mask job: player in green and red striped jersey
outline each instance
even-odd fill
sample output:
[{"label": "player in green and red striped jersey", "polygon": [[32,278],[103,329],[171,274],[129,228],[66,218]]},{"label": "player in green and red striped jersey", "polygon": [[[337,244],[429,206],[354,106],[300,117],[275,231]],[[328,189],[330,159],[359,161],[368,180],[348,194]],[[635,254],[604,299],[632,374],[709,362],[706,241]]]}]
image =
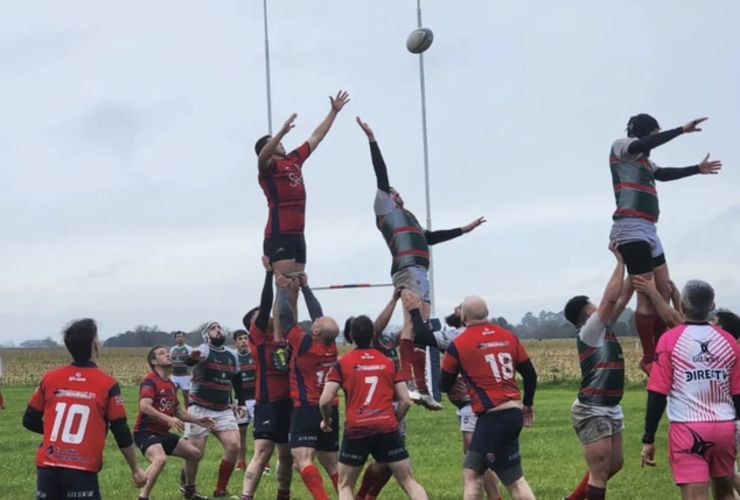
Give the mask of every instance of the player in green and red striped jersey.
[{"label": "player in green and red striped jersey", "polygon": [[171,378],[176,387],[182,391],[184,406],[187,410],[188,404],[188,398],[191,385],[191,369],[186,363],[192,348],[184,343],[185,333],[180,330],[174,333],[176,344],[170,350],[170,354],[173,364],[173,370]]}]

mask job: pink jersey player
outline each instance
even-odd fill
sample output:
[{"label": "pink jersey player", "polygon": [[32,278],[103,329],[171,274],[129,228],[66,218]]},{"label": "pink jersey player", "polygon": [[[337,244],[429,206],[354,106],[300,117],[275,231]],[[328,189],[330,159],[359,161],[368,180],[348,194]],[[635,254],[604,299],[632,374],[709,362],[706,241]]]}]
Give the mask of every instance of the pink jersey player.
[{"label": "pink jersey player", "polygon": [[740,394],[740,368],[738,343],[730,334],[707,323],[690,322],[679,326],[663,334],[657,345],[655,359],[647,388],[649,392],[644,442],[649,452],[643,452],[643,460],[649,465],[653,465],[654,435],[667,400],[669,426],[669,459],[676,484],[683,487],[697,483],[705,484],[711,480],[723,482],[734,473],[736,453],[735,424],[736,410],[734,401]]}]

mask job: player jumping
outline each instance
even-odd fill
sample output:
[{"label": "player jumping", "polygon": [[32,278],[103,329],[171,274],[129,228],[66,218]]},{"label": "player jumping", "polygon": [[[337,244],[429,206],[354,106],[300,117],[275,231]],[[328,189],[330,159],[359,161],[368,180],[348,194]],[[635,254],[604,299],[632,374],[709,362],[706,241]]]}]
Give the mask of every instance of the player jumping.
[{"label": "player jumping", "polygon": [[[333,319],[324,315],[320,304],[311,290],[304,275],[299,280],[278,276],[276,283],[279,287],[278,304],[283,332],[275,333],[276,342],[287,341],[291,351],[290,368],[290,385],[293,404],[289,438],[295,468],[315,500],[328,500],[320,472],[313,463],[315,457],[332,480],[336,492],[338,479],[337,464],[337,452],[339,448],[338,427],[328,433],[322,432],[319,402],[328,371],[337,360],[337,349],[335,340],[338,334],[338,326]],[[288,299],[288,287],[299,284],[312,322],[309,335],[297,324]],[[334,400],[333,419],[338,419],[338,401]]]},{"label": "player jumping", "polygon": [[180,406],[177,396],[177,388],[171,379],[173,362],[166,348],[158,346],[151,349],[147,356],[147,361],[152,371],[140,383],[139,414],[134,429],[134,441],[150,464],[146,471],[147,482],[141,491],[138,500],[148,500],[152,490],[166,464],[168,455],[198,461],[202,458],[202,452],[185,439],[181,439],[179,435],[169,432],[170,428],[182,432],[184,428],[184,422],[189,422],[208,428],[214,427],[215,422],[207,417],[196,417]]},{"label": "player jumping", "polygon": [[185,332],[178,331],[174,333],[176,344],[170,350],[170,355],[173,362],[173,370],[171,378],[176,387],[182,391],[184,405],[187,410],[188,404],[188,398],[191,385],[191,378],[190,367],[187,366],[186,361],[193,349],[184,342]]},{"label": "player jumping", "polygon": [[[372,161],[377,183],[377,192],[374,205],[377,227],[381,232],[392,254],[392,264],[391,273],[394,286],[402,290],[404,296],[412,293],[420,295],[424,302],[421,309],[423,320],[428,322],[431,304],[428,273],[430,263],[429,246],[456,238],[471,231],[486,221],[482,217],[462,228],[434,231],[424,229],[413,214],[404,208],[404,202],[398,191],[391,187],[386,166],[372,129],[358,117],[357,122],[369,139]],[[404,378],[409,383],[409,393],[412,400],[420,403],[431,409],[437,410],[442,408],[429,393],[420,394],[418,390],[426,370],[414,370],[414,333],[408,311],[404,310],[404,325],[402,330],[400,344],[401,368]]]},{"label": "player jumping", "polygon": [[146,483],[146,474],[137,461],[132,437],[127,421],[125,408],[119,385],[115,379],[98,369],[96,364],[100,350],[96,323],[91,319],[83,319],[73,323],[64,330],[64,342],[74,361],[70,364],[46,373],[30,400],[23,418],[23,426],[27,429],[43,435],[43,441],[36,454],[37,478],[36,499],[79,499],[100,500],[98,474],[101,469],[107,433],[110,429],[131,471],[134,485],[142,488]]},{"label": "player jumping", "polygon": [[621,470],[623,463],[623,442],[622,437],[624,416],[620,404],[624,391],[624,360],[622,348],[612,329],[632,295],[624,280],[624,261],[614,242],[609,247],[616,257],[616,267],[606,287],[601,303],[597,307],[585,296],[577,296],[569,300],[564,309],[564,317],[577,328],[577,344],[582,378],[580,390],[571,410],[573,427],[581,442],[589,470],[576,489],[564,500],[602,500],[606,497],[607,481]]},{"label": "player jumping", "polygon": [[642,455],[643,465],[655,466],[655,433],[667,404],[669,422],[669,459],[675,482],[680,488],[682,497],[687,500],[707,500],[710,483],[715,500],[733,500],[733,479],[736,455],[735,442],[735,420],[740,414],[740,349],[733,336],[708,324],[709,313],[714,309],[714,289],[704,281],[692,280],[686,284],[681,294],[681,302],[685,317],[684,324],[668,331],[659,339],[655,358],[647,388],[648,394]]},{"label": "player jumping", "polygon": [[[670,297],[669,274],[663,249],[656,227],[659,215],[659,205],[655,181],[671,181],[697,174],[717,174],[722,165],[720,161],[709,161],[709,153],[698,165],[681,168],[660,168],[649,158],[652,150],[685,133],[702,131],[697,126],[708,118],[699,118],[682,126],[662,132],[656,119],[646,113],[630,117],[627,128],[627,137],[618,139],[613,143],[609,159],[617,208],[612,217],[614,221],[609,239],[617,242],[619,250],[623,256],[629,276],[643,275],[649,278],[654,274],[658,289],[666,300]],[[644,354],[639,367],[649,374],[657,340],[665,330],[665,326],[655,313],[650,300],[642,294],[638,294],[635,321]]]},{"label": "player jumping", "polygon": [[[306,263],[306,242],[304,234],[305,221],[306,192],[302,174],[303,164],[323,140],[330,129],[337,115],[349,101],[348,93],[340,90],[334,98],[330,97],[331,108],[328,115],[305,142],[296,149],[287,154],[282,142],[283,137],[293,128],[297,114],[291,115],[275,136],[265,135],[255,143],[255,151],[258,157],[259,183],[267,199],[269,211],[263,248],[264,254],[268,256],[276,271],[289,277],[294,277],[304,271]],[[291,295],[290,300],[293,310],[297,312],[297,295]],[[275,314],[276,329],[280,330],[278,314]]]},{"label": "player jumping", "polygon": [[[469,392],[473,409],[478,419],[463,465],[464,500],[479,500],[483,492],[483,475],[488,468],[492,469],[500,479],[514,500],[534,500],[534,495],[524,477],[519,448],[519,435],[523,426],[531,426],[534,420],[533,400],[536,388],[537,374],[523,346],[515,335],[489,322],[487,304],[480,297],[467,297],[461,305],[462,322],[468,328],[449,344],[444,357],[439,388],[444,392],[451,391],[461,373],[470,388]],[[517,371],[523,378],[524,394],[522,398],[514,376]]]},{"label": "player jumping", "polygon": [[[413,500],[428,500],[427,494],[414,478],[410,460],[402,437],[398,431],[398,422],[402,421],[409,407],[409,396],[403,378],[392,360],[371,347],[375,331],[373,323],[367,316],[360,316],[351,322],[351,335],[356,347],[336,362],[329,372],[320,401],[322,418],[321,429],[330,434],[339,423],[333,415],[337,395],[340,388],[344,390],[346,400],[344,434],[339,460],[339,500],[354,500],[353,490],[363,466],[370,454],[378,463],[387,465],[408,497]],[[396,410],[393,406],[394,398],[399,403]]]}]

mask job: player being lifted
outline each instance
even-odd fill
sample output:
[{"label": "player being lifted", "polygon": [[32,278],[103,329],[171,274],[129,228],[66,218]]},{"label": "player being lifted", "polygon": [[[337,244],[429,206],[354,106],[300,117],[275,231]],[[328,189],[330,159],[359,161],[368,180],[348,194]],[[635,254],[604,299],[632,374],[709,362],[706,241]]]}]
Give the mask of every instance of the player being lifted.
[{"label": "player being lifted", "polygon": [[[323,140],[330,129],[337,115],[349,101],[348,93],[340,90],[334,98],[330,97],[331,109],[327,116],[304,143],[288,154],[281,141],[294,126],[297,114],[291,115],[275,136],[265,135],[255,143],[255,151],[258,157],[258,177],[259,183],[267,199],[269,211],[265,232],[263,250],[278,273],[292,277],[304,271],[307,257],[304,232],[305,224],[306,191],[302,174],[303,164]],[[291,295],[290,300],[293,310],[297,312],[297,296]],[[276,329],[280,330],[278,314],[275,314]]]},{"label": "player being lifted", "polygon": [[[312,462],[316,457],[337,489],[337,452],[339,448],[338,427],[328,433],[322,432],[319,402],[327,373],[337,360],[337,349],[335,341],[338,334],[338,326],[333,319],[324,315],[320,304],[311,290],[305,275],[296,280],[278,276],[276,282],[279,288],[278,305],[283,332],[275,332],[276,342],[287,341],[291,351],[290,368],[290,388],[293,405],[289,437],[294,465],[314,500],[328,500],[320,472]],[[298,283],[304,296],[312,323],[308,334],[297,324],[288,300],[288,286],[298,287]],[[334,400],[333,419],[338,419],[337,400]]]},{"label": "player being lifted", "polygon": [[[346,400],[344,434],[339,460],[339,500],[354,500],[353,490],[363,466],[370,454],[378,463],[387,465],[408,497],[413,500],[428,500],[427,494],[414,478],[410,460],[402,437],[398,430],[398,422],[402,421],[409,408],[409,397],[405,383],[394,362],[372,347],[375,330],[372,320],[365,316],[354,318],[351,324],[351,335],[356,347],[336,362],[329,372],[320,400],[322,419],[321,426],[324,432],[331,433],[338,422],[333,414],[336,407],[335,402],[340,387],[344,391]],[[399,403],[396,409],[393,405],[394,398]]]},{"label": "player being lifted", "polygon": [[179,435],[169,432],[170,428],[182,433],[185,422],[193,423],[206,428],[212,428],[216,423],[208,417],[196,417],[180,406],[177,396],[177,388],[171,378],[173,363],[170,355],[165,347],[158,346],[151,349],[147,356],[147,361],[152,371],[140,382],[139,413],[134,429],[134,441],[150,464],[146,471],[147,482],[140,492],[139,500],[148,500],[152,490],[166,464],[168,455],[198,461],[202,458],[202,452],[185,439],[181,439]]},{"label": "player being lifted", "polygon": [[[358,117],[357,122],[369,139],[372,161],[377,183],[377,192],[374,205],[377,227],[381,232],[392,255],[391,275],[394,286],[402,290],[402,295],[414,293],[420,295],[424,301],[421,310],[423,320],[428,322],[431,302],[428,278],[429,258],[429,246],[456,238],[471,231],[486,221],[482,217],[462,228],[434,231],[423,229],[415,216],[404,207],[404,201],[398,192],[390,186],[388,172],[372,129]],[[425,370],[414,370],[413,364],[414,352],[414,333],[408,311],[404,310],[404,321],[399,348],[400,350],[402,374],[409,385],[409,393],[412,400],[420,403],[431,409],[441,409],[441,405],[436,402],[430,394],[419,394],[418,387],[425,374]]]},{"label": "player being lifted", "polygon": [[96,323],[91,319],[83,319],[70,324],[64,331],[64,344],[74,360],[71,364],[46,372],[30,400],[23,418],[23,427],[43,435],[43,441],[36,454],[37,478],[36,499],[78,499],[101,500],[97,475],[102,467],[107,430],[111,431],[130,468],[135,486],[142,487],[146,484],[146,474],[137,461],[132,437],[127,421],[125,408],[118,382],[97,368],[100,349]]},{"label": "player being lifted", "polygon": [[[187,363],[194,368],[189,410],[194,416],[211,418],[215,423],[211,429],[192,422],[186,425],[185,437],[203,454],[208,436],[212,432],[222,445],[224,450],[218,471],[216,488],[213,497],[218,498],[233,498],[227,491],[228,483],[235,468],[239,446],[239,432],[237,418],[243,415],[246,409],[233,403],[231,395],[232,387],[232,380],[238,372],[238,361],[234,352],[224,347],[225,337],[221,325],[217,322],[208,322],[203,330],[202,335],[204,343],[190,353]],[[195,484],[199,463],[196,459],[185,459],[183,494],[186,500],[202,496],[196,490]]]},{"label": "player being lifted", "polygon": [[191,377],[190,368],[186,363],[192,348],[185,343],[185,332],[178,331],[174,333],[176,344],[170,350],[170,354],[173,364],[173,369],[171,378],[176,387],[182,391],[183,399],[183,404],[187,410],[188,404],[188,400],[191,383]]},{"label": "player being lifted", "polygon": [[606,288],[601,302],[598,307],[585,296],[576,296],[569,300],[564,309],[564,317],[577,328],[577,344],[582,378],[580,390],[571,410],[573,427],[581,442],[589,470],[576,489],[564,500],[603,500],[606,496],[607,481],[621,470],[623,463],[623,448],[622,437],[624,416],[620,404],[624,391],[624,359],[621,346],[612,329],[631,297],[631,290],[624,283],[624,261],[614,242],[609,247],[618,261]]},{"label": "player being lifted", "polygon": [[[697,165],[681,168],[660,168],[650,158],[651,151],[684,133],[702,131],[697,126],[707,118],[693,120],[682,127],[661,131],[656,119],[646,114],[639,114],[630,118],[627,128],[627,137],[618,139],[613,143],[609,159],[617,208],[614,212],[610,240],[615,241],[623,257],[630,276],[641,275],[651,278],[654,274],[658,289],[667,301],[670,296],[669,273],[661,241],[657,234],[656,224],[659,217],[659,205],[655,181],[671,181],[697,174],[717,174],[722,165],[720,161],[709,161],[709,154]],[[665,326],[655,312],[650,300],[642,294],[638,294],[635,321],[642,345],[643,357],[640,368],[648,374],[654,356],[657,340],[665,330]]]},{"label": "player being lifted", "polygon": [[[461,305],[461,319],[466,329],[448,345],[443,362],[439,388],[445,393],[452,390],[460,373],[468,384],[472,407],[478,419],[463,465],[464,491],[464,500],[479,500],[483,492],[483,475],[488,468],[492,469],[500,479],[514,500],[534,500],[534,495],[524,477],[519,448],[519,435],[523,426],[531,426],[534,420],[533,400],[536,389],[537,373],[523,346],[514,334],[489,322],[487,304],[480,297],[467,297]],[[515,371],[520,373],[523,379],[524,393],[522,398],[515,377]]]}]

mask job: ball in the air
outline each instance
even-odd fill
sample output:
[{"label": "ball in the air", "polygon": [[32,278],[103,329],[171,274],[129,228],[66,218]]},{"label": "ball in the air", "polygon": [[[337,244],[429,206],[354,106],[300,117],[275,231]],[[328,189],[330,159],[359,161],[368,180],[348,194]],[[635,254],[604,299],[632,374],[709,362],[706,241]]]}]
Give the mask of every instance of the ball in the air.
[{"label": "ball in the air", "polygon": [[428,28],[419,28],[412,32],[407,39],[407,48],[411,53],[420,54],[427,50],[431,45],[434,39],[433,32]]}]

